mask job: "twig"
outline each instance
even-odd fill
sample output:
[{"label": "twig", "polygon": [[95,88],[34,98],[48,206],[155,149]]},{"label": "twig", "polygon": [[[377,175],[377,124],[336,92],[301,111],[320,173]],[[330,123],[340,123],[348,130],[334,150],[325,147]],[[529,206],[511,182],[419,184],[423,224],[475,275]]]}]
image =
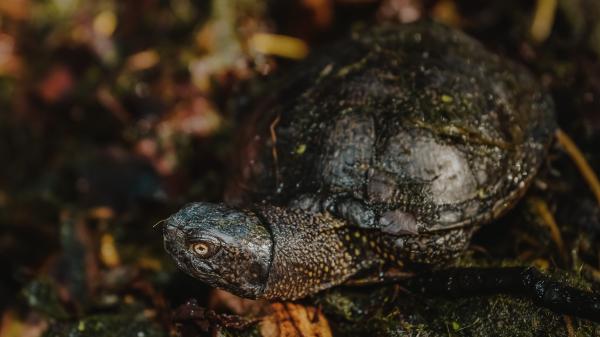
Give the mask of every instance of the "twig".
[{"label": "twig", "polygon": [[550,230],[552,238],[559,250],[563,262],[567,262],[567,254],[563,240],[560,231],[553,215],[548,206],[546,202],[542,200],[537,198],[533,198],[532,202],[534,206],[536,211]]},{"label": "twig", "polygon": [[566,328],[568,335],[568,337],[574,337],[576,336],[573,328],[573,325],[571,317],[567,315],[563,315],[563,318],[565,322]]},{"label": "twig", "polygon": [[554,133],[558,142],[569,156],[579,170],[584,179],[585,179],[596,198],[599,206],[600,204],[600,182],[598,177],[589,164],[582,153],[574,142],[565,132],[559,129]]},{"label": "twig", "polygon": [[281,116],[280,117],[279,113],[270,125],[270,132],[271,138],[273,145],[272,150],[272,154],[274,162],[274,170],[276,178],[276,188],[279,188],[281,181],[278,162],[278,155],[276,146],[277,144],[277,137],[275,129],[280,120]]}]

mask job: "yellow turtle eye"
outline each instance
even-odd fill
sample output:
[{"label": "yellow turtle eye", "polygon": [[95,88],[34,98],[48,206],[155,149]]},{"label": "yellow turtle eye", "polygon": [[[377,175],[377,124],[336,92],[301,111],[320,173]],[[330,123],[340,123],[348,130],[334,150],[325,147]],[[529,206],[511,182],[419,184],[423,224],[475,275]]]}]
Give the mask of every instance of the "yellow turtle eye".
[{"label": "yellow turtle eye", "polygon": [[212,256],[218,251],[219,247],[218,243],[216,242],[204,241],[199,241],[191,244],[191,249],[198,257],[203,258],[207,258]]},{"label": "yellow turtle eye", "polygon": [[201,256],[203,256],[207,254],[209,250],[209,248],[207,244],[203,243],[197,243],[193,245],[193,249],[195,253]]}]

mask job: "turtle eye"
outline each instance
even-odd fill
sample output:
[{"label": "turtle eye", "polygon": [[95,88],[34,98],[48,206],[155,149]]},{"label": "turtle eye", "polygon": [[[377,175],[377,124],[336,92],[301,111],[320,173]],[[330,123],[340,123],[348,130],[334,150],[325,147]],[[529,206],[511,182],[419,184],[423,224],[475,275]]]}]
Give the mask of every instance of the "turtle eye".
[{"label": "turtle eye", "polygon": [[220,248],[220,244],[218,241],[208,240],[200,240],[193,242],[190,246],[191,250],[193,251],[195,255],[201,258],[207,258],[211,257],[217,253]]}]

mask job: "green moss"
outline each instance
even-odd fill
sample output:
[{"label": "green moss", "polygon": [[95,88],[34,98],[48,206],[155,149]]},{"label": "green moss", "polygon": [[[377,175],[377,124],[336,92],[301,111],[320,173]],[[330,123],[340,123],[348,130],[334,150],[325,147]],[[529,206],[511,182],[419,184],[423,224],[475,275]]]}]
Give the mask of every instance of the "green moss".
[{"label": "green moss", "polygon": [[126,337],[161,337],[166,335],[161,327],[141,316],[135,315],[92,315],[78,321],[74,321],[66,323],[59,323],[52,325],[48,331],[44,334],[44,337],[56,337],[60,336],[79,337],[117,337],[121,336]]},{"label": "green moss", "polygon": [[[535,304],[531,301],[517,296],[500,295],[458,298],[431,298],[426,296],[411,294],[397,287],[387,287],[355,289],[347,288],[330,291],[319,297],[318,304],[322,306],[336,335],[351,336],[373,335],[382,336],[468,336],[473,337],[496,336],[500,337],[539,336],[568,336],[567,323],[564,316],[556,314]],[[571,323],[575,336],[600,336],[600,324],[571,317]],[[516,261],[508,260],[496,263],[467,256],[457,262],[456,266],[469,267],[516,266],[520,264]],[[589,289],[589,283],[579,276],[565,271],[555,271],[550,274],[554,279],[582,289]]]}]

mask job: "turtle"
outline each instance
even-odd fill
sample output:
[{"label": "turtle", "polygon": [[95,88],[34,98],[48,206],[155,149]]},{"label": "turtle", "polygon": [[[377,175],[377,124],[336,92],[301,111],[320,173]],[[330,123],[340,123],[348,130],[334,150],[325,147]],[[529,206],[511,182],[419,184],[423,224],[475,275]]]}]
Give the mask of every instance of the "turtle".
[{"label": "turtle", "polygon": [[[552,99],[526,68],[489,51],[482,44],[460,31],[429,20],[406,24],[382,24],[353,32],[349,37],[318,52],[292,70],[253,113],[242,132],[235,175],[222,203],[195,202],[187,205],[167,219],[163,228],[165,248],[180,269],[210,285],[246,298],[273,300],[296,300],[373,274],[381,281],[389,270],[402,276],[417,266],[438,266],[461,256],[475,231],[510,210],[530,186],[547,153],[557,126]],[[528,269],[518,277],[526,283],[538,278]],[[587,296],[595,301],[592,305],[595,316],[600,312],[599,297]]]}]

